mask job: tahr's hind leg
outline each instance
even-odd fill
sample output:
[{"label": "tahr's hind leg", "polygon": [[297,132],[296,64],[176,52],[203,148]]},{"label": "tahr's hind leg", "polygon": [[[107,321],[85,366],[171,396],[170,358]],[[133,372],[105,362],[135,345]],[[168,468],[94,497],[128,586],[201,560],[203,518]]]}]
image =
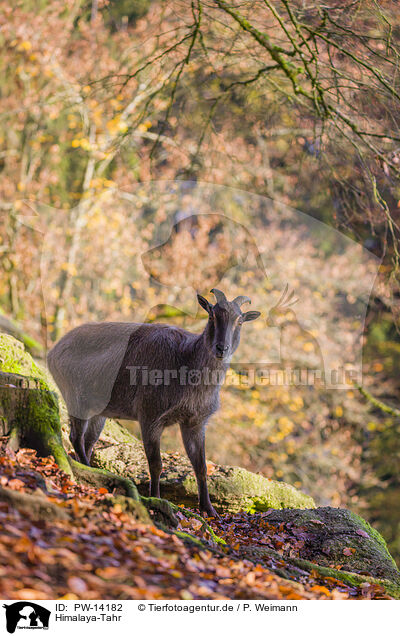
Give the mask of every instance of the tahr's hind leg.
[{"label": "tahr's hind leg", "polygon": [[90,463],[92,452],[94,446],[98,440],[104,426],[106,418],[103,416],[97,416],[91,418],[88,423],[88,427],[87,428],[84,439],[85,450],[88,463]]},{"label": "tahr's hind leg", "polygon": [[70,439],[76,454],[78,461],[86,465],[90,465],[86,455],[85,446],[85,435],[88,425],[88,421],[77,418],[71,416],[69,417],[70,423]]}]

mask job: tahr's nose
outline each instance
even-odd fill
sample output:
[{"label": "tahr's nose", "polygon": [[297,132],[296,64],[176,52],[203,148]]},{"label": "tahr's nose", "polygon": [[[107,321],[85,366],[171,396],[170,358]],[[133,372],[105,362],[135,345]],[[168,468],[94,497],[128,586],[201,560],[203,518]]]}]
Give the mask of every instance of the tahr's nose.
[{"label": "tahr's nose", "polygon": [[221,345],[222,344],[217,344],[216,347],[217,352],[222,353],[227,352],[229,348],[229,346]]}]

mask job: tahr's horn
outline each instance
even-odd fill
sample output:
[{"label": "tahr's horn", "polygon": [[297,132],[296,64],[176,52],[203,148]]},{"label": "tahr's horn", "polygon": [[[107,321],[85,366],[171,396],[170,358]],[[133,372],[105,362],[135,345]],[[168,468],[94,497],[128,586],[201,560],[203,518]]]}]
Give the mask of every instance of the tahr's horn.
[{"label": "tahr's horn", "polygon": [[209,291],[214,294],[218,303],[224,303],[228,302],[226,297],[224,293],[221,291],[217,289],[214,288]]},{"label": "tahr's horn", "polygon": [[251,300],[249,297],[245,296],[238,296],[231,302],[235,302],[239,307],[245,303],[250,303],[251,305]]}]

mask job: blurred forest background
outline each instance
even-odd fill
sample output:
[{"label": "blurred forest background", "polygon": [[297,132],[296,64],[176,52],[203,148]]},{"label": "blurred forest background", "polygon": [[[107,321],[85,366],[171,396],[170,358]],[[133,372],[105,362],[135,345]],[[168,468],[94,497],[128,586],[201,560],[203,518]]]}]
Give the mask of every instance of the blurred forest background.
[{"label": "blurred forest background", "polygon": [[[201,329],[205,316],[191,305],[194,288],[206,294],[212,286],[223,288],[229,297],[246,293],[267,321],[287,282],[299,297],[299,323],[292,308],[276,309],[273,324],[289,328],[290,364],[315,367],[316,344],[339,334],[344,357],[352,351],[351,330],[362,331],[364,387],[390,407],[384,411],[351,385],[338,391],[319,386],[228,386],[223,390],[222,407],[207,432],[208,459],[221,463],[236,464],[291,483],[312,495],[319,505],[346,506],[361,513],[383,533],[393,554],[400,560],[400,445],[398,407],[400,347],[399,231],[400,213],[400,11],[396,2],[366,0],[321,2],[308,0],[195,1],[129,0],[16,0],[13,4],[0,0],[0,327],[19,333],[38,358],[68,329],[87,320],[132,320],[146,307],[146,318]],[[259,342],[257,320],[240,348],[248,362]],[[169,430],[163,448],[175,451],[179,432]],[[366,315],[362,315],[369,284],[373,284]],[[349,239],[339,250],[336,229]],[[318,313],[321,330],[306,317]],[[316,219],[309,225],[293,208]],[[367,249],[377,260],[362,260]],[[204,214],[189,222],[186,216]]]}]

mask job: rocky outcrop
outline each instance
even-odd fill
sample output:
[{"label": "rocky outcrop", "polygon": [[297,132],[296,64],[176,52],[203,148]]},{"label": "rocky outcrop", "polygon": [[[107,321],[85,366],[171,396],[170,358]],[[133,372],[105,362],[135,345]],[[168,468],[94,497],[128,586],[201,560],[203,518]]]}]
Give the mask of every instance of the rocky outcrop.
[{"label": "rocky outcrop", "polygon": [[9,436],[8,447],[15,451],[22,446],[34,448],[41,456],[52,455],[60,468],[65,472],[85,483],[117,491],[139,501],[137,489],[130,479],[126,479],[108,471],[84,466],[69,457],[64,447],[60,420],[58,396],[52,381],[45,371],[35,363],[23,344],[10,335],[0,333],[0,434]]},{"label": "rocky outcrop", "polygon": [[[323,507],[310,510],[271,510],[266,514],[255,515],[254,524],[266,525],[270,529],[278,529],[283,542],[281,558],[285,561],[287,567],[299,567],[308,571],[315,569],[326,576],[329,569],[331,576],[339,580],[347,581],[358,576],[360,580],[364,577],[384,581],[383,586],[389,589],[391,594],[398,596],[400,592],[400,573],[395,562],[388,551],[386,543],[383,538],[369,523],[349,510],[329,507]],[[241,550],[242,556],[262,563],[267,561],[275,551],[263,546],[244,546]]]}]

